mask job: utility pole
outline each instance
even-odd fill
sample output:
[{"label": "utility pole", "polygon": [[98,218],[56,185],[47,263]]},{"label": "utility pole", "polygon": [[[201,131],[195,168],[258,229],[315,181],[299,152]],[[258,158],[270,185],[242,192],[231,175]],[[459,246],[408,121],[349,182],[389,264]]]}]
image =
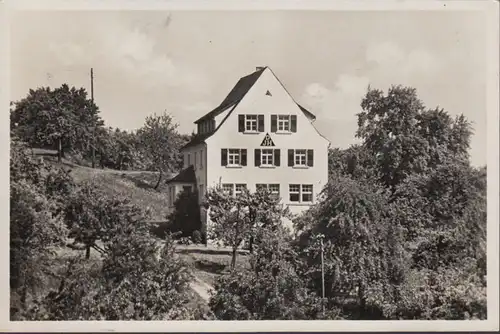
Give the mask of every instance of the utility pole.
[{"label": "utility pole", "polygon": [[317,237],[320,239],[321,255],[321,270],[322,290],[322,306],[323,316],[325,312],[325,307],[324,303],[325,299],[325,289],[324,270],[324,246],[323,242],[324,236],[325,235],[321,234]]},{"label": "utility pole", "polygon": [[[91,145],[92,163],[92,168],[95,168],[95,123],[92,130],[92,141]],[[94,102],[94,95],[93,78],[94,80],[93,73],[93,68],[90,69],[91,89],[91,100],[93,104]]]}]

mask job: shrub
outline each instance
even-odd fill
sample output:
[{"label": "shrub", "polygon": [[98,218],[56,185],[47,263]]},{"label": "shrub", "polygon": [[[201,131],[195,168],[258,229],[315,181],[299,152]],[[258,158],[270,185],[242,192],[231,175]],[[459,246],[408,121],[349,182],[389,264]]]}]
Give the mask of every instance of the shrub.
[{"label": "shrub", "polygon": [[202,237],[202,235],[200,231],[199,230],[195,230],[193,233],[192,238],[193,243],[196,244],[201,244],[203,242]]}]

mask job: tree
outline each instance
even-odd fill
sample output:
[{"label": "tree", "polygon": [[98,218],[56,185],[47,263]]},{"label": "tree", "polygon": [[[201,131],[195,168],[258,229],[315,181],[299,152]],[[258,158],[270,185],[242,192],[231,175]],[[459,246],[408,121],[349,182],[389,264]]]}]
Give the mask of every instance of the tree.
[{"label": "tree", "polygon": [[219,187],[215,187],[207,192],[204,205],[209,211],[209,217],[212,222],[210,228],[207,232],[209,238],[216,240],[224,245],[232,247],[232,255],[231,268],[235,269],[237,253],[237,249],[246,241],[253,245],[254,239],[259,236],[256,233],[260,228],[265,227],[273,228],[281,223],[281,219],[288,216],[288,211],[280,203],[279,198],[273,198],[267,190],[259,190],[251,194],[246,188],[237,197],[225,192]]},{"label": "tree", "polygon": [[[388,219],[387,209],[388,205],[388,195],[386,191],[374,184],[354,180],[348,177],[332,176],[323,192],[324,200],[295,222],[299,233],[299,244],[300,254],[304,257],[306,266],[303,270],[306,275],[311,277],[312,287],[317,293],[321,293],[320,262],[320,249],[312,242],[314,235],[321,234],[325,236],[324,250],[325,272],[325,295],[332,304],[344,309],[346,316],[353,318],[378,318],[382,316],[385,304],[392,303],[393,287],[401,282],[406,256],[401,247],[399,226]],[[347,310],[348,301],[353,299],[357,302],[355,310]]]},{"label": "tree", "polygon": [[417,96],[416,90],[412,88],[399,86],[392,86],[386,95],[380,90],[370,89],[362,101],[361,106],[363,110],[358,116],[358,128],[356,136],[363,140],[363,145],[376,159],[376,164],[381,176],[381,180],[384,184],[392,189],[408,176],[414,173],[423,173],[448,159],[467,161],[471,129],[470,124],[463,116],[459,116],[454,120],[442,109],[428,110]]},{"label": "tree", "polygon": [[297,255],[291,246],[289,233],[281,226],[274,228],[264,227],[259,230],[259,242],[255,249],[255,253],[249,256],[252,268],[232,271],[220,277],[215,285],[215,291],[212,295],[209,304],[213,312],[219,320],[300,320],[323,319],[338,319],[338,311],[334,309],[328,310],[324,315],[321,309],[323,305],[321,299],[307,289],[306,282],[297,272]]},{"label": "tree", "polygon": [[11,316],[15,318],[18,314],[27,308],[28,298],[36,295],[52,274],[51,260],[55,255],[55,249],[64,244],[67,232],[63,221],[58,213],[60,204],[56,199],[65,192],[58,187],[58,183],[53,181],[54,172],[45,166],[37,164],[30,156],[26,147],[13,137],[11,141],[10,186],[10,275],[11,297]]},{"label": "tree", "polygon": [[114,230],[122,222],[138,223],[147,219],[144,216],[148,214],[131,204],[129,200],[124,198],[111,198],[98,188],[98,185],[93,182],[85,182],[67,200],[67,204],[65,214],[65,220],[70,232],[69,237],[74,238],[75,242],[85,244],[86,258],[90,259],[90,249],[93,248],[102,254],[103,249],[97,245],[97,241],[107,242],[113,236]]},{"label": "tree", "polygon": [[33,146],[56,145],[60,163],[66,149],[88,147],[95,128],[102,126],[102,121],[99,116],[99,110],[92,100],[88,99],[85,89],[70,88],[66,83],[60,87],[52,90],[48,87],[35,90],[30,90],[28,96],[14,103],[11,112],[11,128],[23,139]]},{"label": "tree", "polygon": [[113,236],[105,243],[102,263],[93,263],[76,259],[70,260],[57,289],[52,291],[33,308],[30,313],[31,319],[38,320],[193,320],[202,318],[199,309],[188,309],[190,274],[185,264],[175,254],[174,244],[172,238],[166,238],[163,248],[152,240],[145,225],[123,221],[113,230]]},{"label": "tree", "polygon": [[159,172],[159,177],[157,183],[154,188],[158,189],[164,173],[168,171],[175,170],[178,163],[178,152],[183,142],[180,135],[177,132],[178,125],[174,123],[170,115],[165,113],[161,115],[148,116],[143,127],[139,129],[137,133],[144,153],[151,161],[154,169]]}]

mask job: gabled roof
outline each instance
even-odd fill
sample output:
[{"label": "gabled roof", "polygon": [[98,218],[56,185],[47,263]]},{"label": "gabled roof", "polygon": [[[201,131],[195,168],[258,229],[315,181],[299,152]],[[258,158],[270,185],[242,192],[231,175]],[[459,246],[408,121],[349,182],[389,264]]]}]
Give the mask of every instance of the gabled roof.
[{"label": "gabled roof", "polygon": [[241,101],[246,94],[255,83],[260,76],[262,74],[266,67],[263,67],[258,70],[244,77],[240,78],[237,83],[226,97],[219,106],[210,112],[206,114],[194,122],[196,124],[202,121],[213,118],[237,103]]},{"label": "gabled roof", "polygon": [[167,184],[172,183],[194,183],[196,182],[196,178],[194,168],[191,164],[190,166],[180,171],[175,177],[171,179],[166,182]]},{"label": "gabled roof", "polygon": [[[197,124],[205,120],[211,119],[225,111],[229,108],[234,108],[240,102],[262,74],[268,67],[259,67],[256,71],[240,79],[219,106],[195,121],[194,123]],[[197,135],[189,142],[181,148],[181,150],[190,147],[203,143],[209,137],[216,132],[220,125],[215,130],[205,134]],[[314,120],[316,119],[315,115],[299,104],[294,99],[294,101],[303,113],[309,118]],[[271,71],[286,92],[291,96],[284,86],[271,69]],[[232,111],[232,109],[221,123],[222,124]]]}]

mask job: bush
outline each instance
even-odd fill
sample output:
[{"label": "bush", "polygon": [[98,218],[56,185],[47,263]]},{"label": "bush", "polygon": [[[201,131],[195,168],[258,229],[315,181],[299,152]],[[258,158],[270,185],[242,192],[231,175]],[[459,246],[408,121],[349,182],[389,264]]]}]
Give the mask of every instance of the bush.
[{"label": "bush", "polygon": [[192,238],[193,243],[195,244],[199,244],[203,243],[202,235],[200,231],[199,230],[195,230],[193,233]]},{"label": "bush", "polygon": [[201,224],[200,207],[198,201],[198,193],[195,191],[183,191],[178,196],[174,204],[175,209],[167,218],[169,221],[168,226],[164,227],[171,233],[180,232],[182,237],[192,237],[194,231],[201,230]]}]

